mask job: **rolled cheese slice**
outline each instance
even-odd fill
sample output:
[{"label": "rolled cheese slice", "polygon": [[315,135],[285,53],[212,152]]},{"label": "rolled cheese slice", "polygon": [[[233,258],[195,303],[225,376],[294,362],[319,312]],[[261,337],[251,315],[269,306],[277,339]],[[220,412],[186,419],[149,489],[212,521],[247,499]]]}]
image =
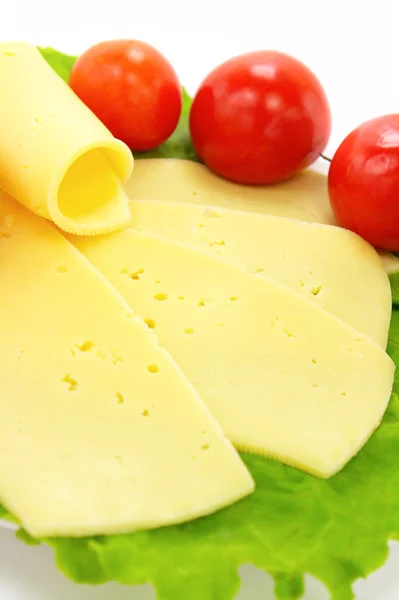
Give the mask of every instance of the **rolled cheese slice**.
[{"label": "rolled cheese slice", "polygon": [[[175,159],[146,159],[136,161],[134,176],[127,182],[126,189],[130,199],[134,201],[153,200],[195,204],[207,206],[221,207],[294,219],[306,222],[337,225],[329,202],[326,176],[308,169],[292,179],[282,183],[270,186],[245,186],[222,179],[200,164],[190,161]],[[379,252],[386,273],[393,274],[399,272],[399,258],[389,253]]]},{"label": "rolled cheese slice", "polygon": [[188,380],[154,335],[99,272],[53,227],[2,194],[0,198],[0,320],[1,342],[0,379],[0,501],[32,535],[39,537],[108,534],[151,528],[189,520],[212,512],[250,493],[254,486],[251,476],[238,455]]},{"label": "rolled cheese slice", "polygon": [[378,345],[301,295],[267,277],[250,273],[233,263],[209,255],[179,243],[127,229],[107,236],[76,239],[77,247],[108,279],[142,317],[186,373],[232,442],[241,449],[275,458],[321,477],[328,477],[340,470],[360,449],[380,422],[390,397],[395,367],[394,363]]},{"label": "rolled cheese slice", "polygon": [[131,201],[132,223],[133,228],[185,243],[213,255],[234,261],[254,273],[262,273],[288,286],[324,308],[370,338],[385,349],[387,342],[392,310],[392,295],[389,279],[374,248],[360,237],[352,232],[337,227],[262,214],[176,202]]},{"label": "rolled cheese slice", "polygon": [[108,130],[74,93],[71,89],[50,67],[34,45],[23,43],[1,43],[0,48],[0,187],[32,211],[52,221],[64,231],[75,234],[90,235],[113,231],[124,227],[130,220],[127,197],[122,184],[132,173],[133,158],[128,146],[114,138]]}]

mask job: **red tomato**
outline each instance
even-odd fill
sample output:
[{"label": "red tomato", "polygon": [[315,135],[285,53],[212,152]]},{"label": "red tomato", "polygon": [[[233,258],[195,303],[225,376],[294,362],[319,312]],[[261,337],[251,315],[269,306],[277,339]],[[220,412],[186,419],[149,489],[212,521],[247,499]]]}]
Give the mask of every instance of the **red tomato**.
[{"label": "red tomato", "polygon": [[73,67],[69,81],[70,86],[81,99],[97,116],[111,132],[114,136],[123,141],[133,150],[141,151],[153,149],[166,140],[173,132],[178,122],[182,105],[182,93],[180,84],[176,74],[169,62],[153,47],[143,42],[131,40],[105,41],[92,47],[82,54]]},{"label": "red tomato", "polygon": [[330,110],[323,88],[313,73],[299,61],[287,55],[273,51],[257,51],[233,58],[216,68],[202,83],[194,99],[190,116],[190,128],[194,148],[207,166],[221,176],[238,182],[250,184],[268,184],[283,181],[314,162],[326,146],[331,130]]},{"label": "red tomato", "polygon": [[399,252],[399,114],[391,114],[366,122],[353,131],[342,143],[335,154],[330,166],[328,181],[330,202],[337,220],[340,225],[359,234],[377,248]]}]

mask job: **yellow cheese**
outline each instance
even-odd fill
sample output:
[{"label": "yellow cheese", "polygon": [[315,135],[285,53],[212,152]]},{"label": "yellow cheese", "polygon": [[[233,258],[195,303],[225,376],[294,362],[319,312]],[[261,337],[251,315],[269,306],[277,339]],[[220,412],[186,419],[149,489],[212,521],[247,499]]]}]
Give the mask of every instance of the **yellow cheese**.
[{"label": "yellow cheese", "polygon": [[[126,187],[130,200],[152,200],[188,203],[226,208],[285,217],[302,221],[333,225],[337,225],[329,202],[326,176],[310,170],[304,171],[296,177],[283,183],[271,186],[246,186],[224,180],[214,174],[204,166],[194,162],[176,159],[147,159],[136,161],[134,175],[128,182]],[[389,253],[382,253],[383,264],[389,274],[399,272],[399,258]]]},{"label": "yellow cheese", "polygon": [[76,238],[77,247],[109,280],[156,333],[160,341],[182,367],[227,434],[238,448],[270,456],[326,478],[339,470],[362,446],[379,423],[388,403],[393,382],[394,364],[385,352],[370,340],[302,296],[264,276],[251,274],[236,265],[179,243],[127,229],[122,232],[96,238]]},{"label": "yellow cheese", "polygon": [[160,526],[192,519],[231,503],[252,491],[254,483],[238,455],[181,370],[160,345],[155,336],[112,287],[56,229],[3,195],[0,199],[0,329],[2,341],[0,367],[0,500],[33,536],[110,534]]},{"label": "yellow cheese", "polygon": [[351,232],[337,227],[301,222],[291,219],[234,210],[171,202],[131,201],[132,226],[136,229],[185,243],[211,254],[236,262],[253,272],[263,273],[302,294],[369,337],[385,349],[387,341],[392,307],[391,287],[377,252],[361,238]]},{"label": "yellow cheese", "polygon": [[38,215],[54,221],[61,229],[71,233],[87,235],[112,231],[121,228],[127,224],[130,218],[127,198],[121,182],[130,176],[133,166],[133,158],[128,146],[116,139],[50,67],[35,47],[25,43],[0,43],[0,79],[1,83],[0,106],[0,187]]}]

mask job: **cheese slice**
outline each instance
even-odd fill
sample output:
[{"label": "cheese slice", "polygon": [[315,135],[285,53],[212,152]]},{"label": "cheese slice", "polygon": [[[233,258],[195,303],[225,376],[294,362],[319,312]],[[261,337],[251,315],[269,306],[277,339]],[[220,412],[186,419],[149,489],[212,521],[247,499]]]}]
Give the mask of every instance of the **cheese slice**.
[{"label": "cheese slice", "polygon": [[0,199],[0,325],[2,343],[0,366],[1,391],[0,402],[0,501],[33,536],[73,536],[117,533],[177,523],[210,513],[253,491],[253,481],[235,450],[178,366],[161,346],[155,336],[112,287],[56,229],[3,195]]},{"label": "cheese slice", "polygon": [[0,187],[34,212],[54,222],[62,229],[71,233],[89,235],[112,231],[123,227],[129,222],[130,216],[126,194],[121,183],[130,176],[133,166],[133,158],[128,146],[116,139],[52,69],[34,46],[24,43],[0,43],[0,79],[1,83],[0,106]]},{"label": "cheese slice", "polygon": [[109,280],[141,316],[184,370],[226,433],[238,448],[272,457],[325,478],[334,474],[359,450],[379,423],[388,403],[393,383],[394,365],[386,353],[369,339],[299,294],[264,276],[251,274],[241,267],[179,243],[127,229],[122,232],[96,238],[76,238],[77,247]]},{"label": "cheese slice", "polygon": [[[290,218],[301,221],[333,225],[337,225],[329,202],[326,176],[311,170],[306,170],[294,178],[283,183],[270,186],[245,186],[222,179],[200,164],[190,161],[175,159],[147,159],[136,161],[134,175],[127,183],[126,187],[130,200],[153,200],[186,203],[226,208]],[[399,272],[399,258],[389,253],[382,252],[381,256],[387,272],[391,274]]]},{"label": "cheese slice", "polygon": [[262,273],[284,284],[302,294],[369,337],[385,349],[387,343],[392,307],[392,299],[390,283],[377,252],[360,237],[351,232],[337,227],[300,222],[296,220],[235,210],[172,202],[131,201],[132,227],[188,244],[212,255],[217,255],[242,265],[252,272]]}]

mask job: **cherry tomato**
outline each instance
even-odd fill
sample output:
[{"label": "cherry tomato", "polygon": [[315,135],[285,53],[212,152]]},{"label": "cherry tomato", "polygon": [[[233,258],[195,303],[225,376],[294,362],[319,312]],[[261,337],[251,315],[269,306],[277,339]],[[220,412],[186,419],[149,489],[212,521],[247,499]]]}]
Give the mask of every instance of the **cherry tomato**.
[{"label": "cherry tomato", "polygon": [[331,130],[331,119],[329,105],[322,87],[313,73],[299,61],[283,53],[272,51],[256,51],[232,58],[212,71],[201,84],[194,99],[190,115],[190,127],[192,140],[196,151],[208,167],[223,177],[246,184],[269,184],[286,180],[315,161],[326,146]]},{"label": "cherry tomato", "polygon": [[166,140],[173,132],[178,122],[182,105],[182,91],[177,75],[168,61],[155,48],[141,41],[130,40],[105,41],[92,47],[80,56],[73,67],[69,81],[71,88],[117,138],[122,140],[133,150],[141,151],[153,149]]},{"label": "cherry tomato", "polygon": [[371,120],[361,125],[346,137],[335,154],[330,166],[328,181],[329,194],[331,205],[337,220],[340,225],[357,233],[377,248],[399,252],[399,114],[392,114]]}]

